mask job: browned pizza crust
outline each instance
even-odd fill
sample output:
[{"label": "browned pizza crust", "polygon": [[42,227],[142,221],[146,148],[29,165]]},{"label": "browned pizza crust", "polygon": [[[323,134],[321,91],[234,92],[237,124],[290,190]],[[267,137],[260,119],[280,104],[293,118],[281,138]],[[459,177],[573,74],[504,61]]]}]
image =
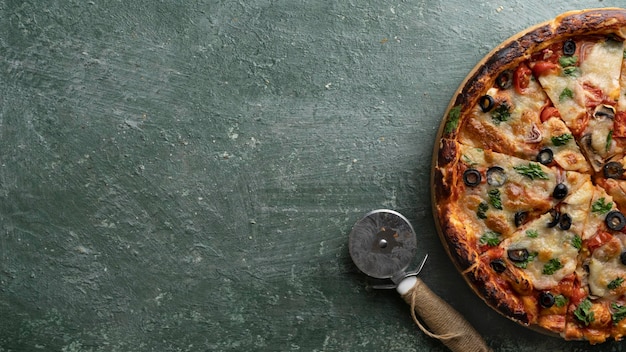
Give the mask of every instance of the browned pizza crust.
[{"label": "browned pizza crust", "polygon": [[459,270],[472,288],[485,302],[503,315],[524,325],[534,325],[539,321],[548,333],[564,328],[565,322],[546,314],[538,318],[537,308],[529,309],[537,301],[535,296],[525,302],[518,293],[512,292],[510,284],[502,283],[501,278],[496,279],[488,263],[480,258],[480,254],[476,247],[474,236],[468,234],[457,202],[460,192],[464,191],[463,181],[456,165],[460,157],[460,152],[456,140],[459,130],[482,95],[493,86],[498,75],[505,70],[514,68],[531,57],[531,55],[569,37],[595,35],[614,35],[622,40],[626,39],[626,9],[606,8],[569,12],[512,36],[492,51],[473,69],[460,86],[446,111],[438,134],[433,156],[433,165],[431,180],[433,184],[432,201],[436,224],[446,250]]}]

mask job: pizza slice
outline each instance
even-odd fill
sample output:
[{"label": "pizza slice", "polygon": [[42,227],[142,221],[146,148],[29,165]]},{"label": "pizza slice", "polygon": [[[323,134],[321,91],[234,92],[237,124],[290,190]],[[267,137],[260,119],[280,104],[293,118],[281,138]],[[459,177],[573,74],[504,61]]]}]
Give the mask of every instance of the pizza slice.
[{"label": "pizza slice", "polygon": [[500,244],[503,256],[497,260],[504,263],[501,273],[507,285],[519,295],[524,297],[525,310],[532,324],[536,324],[552,332],[563,333],[566,327],[566,314],[569,303],[577,292],[575,288],[578,284],[576,272],[578,265],[578,255],[582,245],[582,236],[593,191],[593,187],[589,176],[569,171],[561,180],[560,185],[568,185],[570,191],[563,197],[547,212],[536,219],[522,226]]},{"label": "pizza slice", "polygon": [[622,153],[621,146],[613,141],[613,134],[616,106],[620,93],[620,78],[624,48],[623,42],[618,40],[613,36],[591,36],[564,39],[533,55],[529,66],[558,111],[561,117],[579,143],[580,147],[596,172],[600,171],[605,162],[618,153]]},{"label": "pizza slice", "polygon": [[603,188],[595,186],[592,195],[587,217],[582,234],[581,251],[579,261],[582,265],[578,273],[580,285],[577,290],[577,294],[570,300],[567,319],[566,330],[564,336],[569,339],[579,339],[584,338],[593,343],[600,343],[605,341],[610,335],[619,336],[626,334],[626,311],[624,299],[626,292],[626,254],[622,255],[626,249],[626,235],[621,232],[626,226],[626,218],[617,208],[611,196],[605,192]]},{"label": "pizza slice", "polygon": [[556,164],[564,169],[584,172],[588,171],[588,164],[574,140],[571,131],[561,120],[552,118],[558,116],[558,111],[551,105],[547,96],[542,88],[533,77],[532,72],[526,63],[522,63],[515,69],[502,71],[495,83],[478,101],[471,111],[471,116],[465,120],[460,130],[458,139],[461,143],[519,157],[530,160],[537,160],[545,164]]},{"label": "pizza slice", "polygon": [[[463,223],[468,235],[474,234],[476,243],[482,252],[507,238],[525,224],[554,211],[557,204],[564,203],[564,199],[574,199],[580,189],[591,184],[589,175],[547,167],[537,162],[529,161],[484,149],[458,144],[460,159],[457,165],[459,183],[456,205],[460,207],[459,211],[466,215]],[[563,221],[567,221],[565,216]]]}]

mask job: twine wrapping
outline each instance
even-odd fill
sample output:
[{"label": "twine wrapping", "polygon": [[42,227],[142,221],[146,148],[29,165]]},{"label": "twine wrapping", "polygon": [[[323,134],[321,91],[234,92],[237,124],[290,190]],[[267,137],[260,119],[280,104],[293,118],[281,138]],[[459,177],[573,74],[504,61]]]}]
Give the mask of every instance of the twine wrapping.
[{"label": "twine wrapping", "polygon": [[[490,351],[483,339],[473,327],[457,312],[450,306],[427,287],[420,278],[415,278],[417,279],[412,289],[402,296],[405,301],[411,306],[411,314],[415,323],[426,335],[439,340],[451,350],[457,352],[486,352]],[[418,315],[423,319],[428,328],[418,319]]]}]

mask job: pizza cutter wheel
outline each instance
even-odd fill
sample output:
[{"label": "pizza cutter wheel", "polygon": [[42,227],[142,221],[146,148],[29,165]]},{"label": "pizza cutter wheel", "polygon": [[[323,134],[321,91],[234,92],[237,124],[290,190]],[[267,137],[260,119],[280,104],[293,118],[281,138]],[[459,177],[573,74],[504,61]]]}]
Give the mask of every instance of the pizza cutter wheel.
[{"label": "pizza cutter wheel", "polygon": [[[380,279],[389,279],[392,284],[373,286],[375,288],[394,288],[412,308],[411,313],[415,322],[426,335],[439,339],[452,351],[467,352],[490,351],[483,339],[473,327],[455,310],[426,286],[422,280],[417,276],[425,262],[425,257],[417,271],[407,272],[407,268],[415,256],[417,247],[416,235],[409,221],[401,214],[392,210],[380,209],[368,213],[354,225],[349,236],[349,251],[353,261],[360,271],[373,278]],[[424,322],[426,326],[422,324],[418,316]]]}]

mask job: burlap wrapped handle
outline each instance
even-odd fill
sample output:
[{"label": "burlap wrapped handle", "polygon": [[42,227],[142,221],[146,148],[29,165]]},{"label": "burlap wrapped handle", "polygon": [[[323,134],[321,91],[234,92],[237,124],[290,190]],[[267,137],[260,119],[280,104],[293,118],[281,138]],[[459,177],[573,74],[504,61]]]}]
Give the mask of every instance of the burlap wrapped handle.
[{"label": "burlap wrapped handle", "polygon": [[[431,337],[439,339],[451,350],[455,352],[482,352],[491,351],[487,346],[485,342],[475,329],[458,312],[439,297],[425,285],[423,281],[415,276],[411,276],[404,279],[400,284],[397,289],[404,299],[412,308],[412,315],[415,322],[425,334]],[[427,327],[422,324],[418,318],[418,315],[423,321]]]}]

